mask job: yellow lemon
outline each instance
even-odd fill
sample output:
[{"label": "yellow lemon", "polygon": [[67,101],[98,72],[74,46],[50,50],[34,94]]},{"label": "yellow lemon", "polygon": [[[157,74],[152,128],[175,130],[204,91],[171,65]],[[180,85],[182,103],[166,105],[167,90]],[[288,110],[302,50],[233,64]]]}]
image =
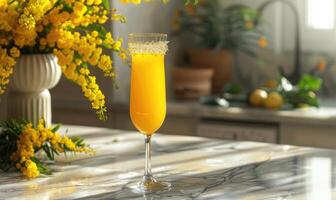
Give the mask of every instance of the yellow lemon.
[{"label": "yellow lemon", "polygon": [[278,81],[274,80],[270,80],[268,81],[263,85],[267,88],[277,88],[279,84]]},{"label": "yellow lemon", "polygon": [[268,95],[266,91],[259,89],[254,90],[250,95],[249,98],[249,102],[252,106],[259,107],[264,105],[264,101],[267,99]]},{"label": "yellow lemon", "polygon": [[271,92],[266,99],[264,103],[264,104],[266,108],[276,110],[281,108],[283,104],[283,97],[277,92]]}]

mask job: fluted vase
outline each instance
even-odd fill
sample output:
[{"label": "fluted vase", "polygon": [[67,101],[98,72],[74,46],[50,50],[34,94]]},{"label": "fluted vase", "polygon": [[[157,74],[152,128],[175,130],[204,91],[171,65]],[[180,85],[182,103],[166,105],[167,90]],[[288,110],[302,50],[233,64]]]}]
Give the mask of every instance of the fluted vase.
[{"label": "fluted vase", "polygon": [[57,58],[51,54],[34,54],[30,55],[22,55],[17,61],[10,85],[10,91],[8,97],[8,119],[22,119],[31,121],[36,126],[39,120],[40,119],[44,119],[47,126],[51,125],[52,120],[51,99],[49,90],[57,85],[61,77],[61,70],[57,62]]}]

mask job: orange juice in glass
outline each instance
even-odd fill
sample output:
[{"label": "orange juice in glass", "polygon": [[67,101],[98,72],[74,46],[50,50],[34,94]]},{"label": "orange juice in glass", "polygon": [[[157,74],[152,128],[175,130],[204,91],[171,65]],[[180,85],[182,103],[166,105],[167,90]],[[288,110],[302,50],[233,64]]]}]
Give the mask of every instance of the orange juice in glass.
[{"label": "orange juice in glass", "polygon": [[141,53],[132,55],[132,64],[131,87],[130,114],[133,123],[138,130],[142,133],[149,136],[155,133],[161,126],[164,120],[166,113],[166,105],[165,82],[164,59],[164,54],[159,54]]},{"label": "orange juice in glass", "polygon": [[170,189],[170,184],[166,182],[158,181],[152,176],[151,167],[151,137],[161,126],[165,118],[166,112],[166,93],[165,80],[164,57],[168,49],[167,34],[149,33],[143,34],[130,34],[128,44],[131,55],[132,62],[131,69],[131,81],[130,104],[130,113],[131,119],[134,125],[141,133],[145,135],[145,171],[142,181],[136,185],[136,190],[143,192],[155,192]]}]

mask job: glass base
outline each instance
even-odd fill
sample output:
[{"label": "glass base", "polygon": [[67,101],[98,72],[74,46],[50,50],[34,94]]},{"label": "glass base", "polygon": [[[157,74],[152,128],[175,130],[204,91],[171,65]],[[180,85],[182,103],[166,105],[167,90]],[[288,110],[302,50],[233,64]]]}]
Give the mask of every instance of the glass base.
[{"label": "glass base", "polygon": [[140,193],[146,193],[144,194],[153,193],[159,193],[166,192],[171,190],[171,185],[169,182],[159,181],[158,181],[154,178],[152,176],[148,177],[144,176],[143,180],[141,182],[129,183],[127,187],[131,189],[135,192]]}]

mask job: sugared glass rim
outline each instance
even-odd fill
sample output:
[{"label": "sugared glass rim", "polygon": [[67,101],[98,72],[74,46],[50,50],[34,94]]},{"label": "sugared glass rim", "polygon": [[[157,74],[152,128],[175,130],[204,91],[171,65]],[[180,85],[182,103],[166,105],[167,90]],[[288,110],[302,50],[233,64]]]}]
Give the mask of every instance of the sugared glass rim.
[{"label": "sugared glass rim", "polygon": [[127,35],[130,37],[168,37],[168,34],[162,33],[131,33]]},{"label": "sugared glass rim", "polygon": [[159,33],[132,33],[128,35],[129,44],[131,42],[145,42],[162,41],[167,41],[168,35],[169,34]]},{"label": "sugared glass rim", "polygon": [[129,51],[131,55],[138,54],[165,54],[168,50],[168,42],[167,40],[168,36],[167,34],[159,33],[131,33],[130,35],[129,33],[128,41]]}]

